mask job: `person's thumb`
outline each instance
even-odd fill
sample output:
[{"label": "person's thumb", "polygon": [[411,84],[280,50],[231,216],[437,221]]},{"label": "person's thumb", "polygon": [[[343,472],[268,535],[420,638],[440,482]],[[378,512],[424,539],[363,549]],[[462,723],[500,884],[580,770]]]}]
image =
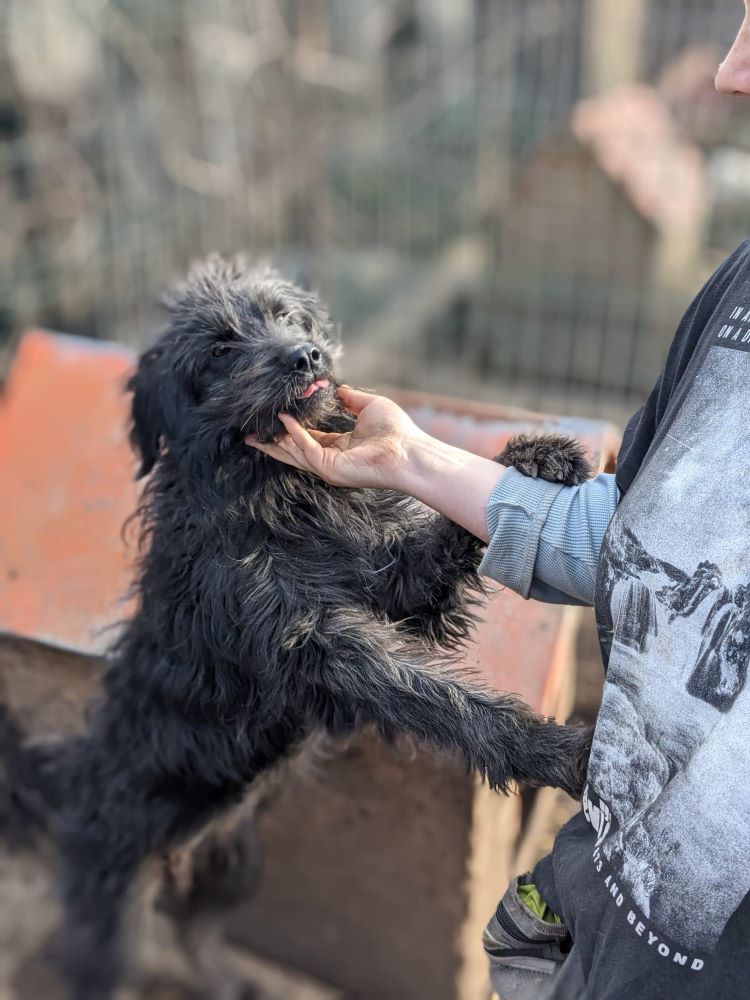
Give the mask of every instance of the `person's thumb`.
[{"label": "person's thumb", "polygon": [[369,403],[377,397],[373,394],[354,389],[345,385],[340,385],[337,393],[339,398],[347,410],[357,416],[364,408]]}]

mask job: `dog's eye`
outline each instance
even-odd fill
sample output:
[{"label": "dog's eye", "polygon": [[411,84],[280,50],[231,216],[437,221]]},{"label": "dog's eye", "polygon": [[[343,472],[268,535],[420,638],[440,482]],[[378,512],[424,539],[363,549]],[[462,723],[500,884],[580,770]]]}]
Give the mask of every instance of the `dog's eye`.
[{"label": "dog's eye", "polygon": [[230,346],[226,344],[221,344],[214,347],[212,351],[212,355],[217,358],[225,357],[231,350]]}]

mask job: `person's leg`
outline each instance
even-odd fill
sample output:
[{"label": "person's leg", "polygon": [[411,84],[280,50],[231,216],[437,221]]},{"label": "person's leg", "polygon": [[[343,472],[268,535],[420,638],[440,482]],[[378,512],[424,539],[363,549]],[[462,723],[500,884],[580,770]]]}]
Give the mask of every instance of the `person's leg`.
[{"label": "person's leg", "polygon": [[543,991],[537,995],[537,1000],[587,1000],[587,994],[584,974],[577,949],[574,945],[565,961]]}]

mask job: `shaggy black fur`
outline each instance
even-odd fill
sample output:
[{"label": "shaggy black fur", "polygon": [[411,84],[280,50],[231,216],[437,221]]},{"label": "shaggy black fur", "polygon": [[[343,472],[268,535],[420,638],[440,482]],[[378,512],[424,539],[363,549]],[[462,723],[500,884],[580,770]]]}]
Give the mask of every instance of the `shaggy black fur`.
[{"label": "shaggy black fur", "polygon": [[581,483],[592,475],[592,470],[582,446],[576,441],[548,433],[535,435],[522,433],[511,439],[499,459],[503,464],[514,467],[527,476],[567,484]]},{"label": "shaggy black fur", "polygon": [[[270,272],[250,272],[241,261],[213,257],[194,271],[168,302],[169,326],[157,345],[143,355],[129,386],[133,394],[133,441],[147,479],[140,513],[143,530],[138,609],[112,654],[103,701],[92,716],[87,735],[70,746],[57,773],[61,792],[55,826],[62,852],[66,914],[65,960],[74,1000],[105,1000],[120,975],[119,945],[128,902],[146,860],[184,843],[241,800],[248,786],[298,748],[316,729],[343,736],[369,723],[389,738],[407,732],[440,749],[455,750],[496,789],[506,790],[512,781],[558,786],[578,796],[584,780],[591,733],[538,716],[515,696],[490,693],[449,672],[439,652],[455,650],[472,628],[471,606],[482,592],[476,572],[481,545],[472,535],[394,492],[340,489],[272,460],[242,443],[250,430],[267,442],[282,430],[276,414],[288,410],[308,426],[337,431],[352,427],[353,418],[340,408],[333,385],[337,341],[319,300]],[[313,381],[331,378],[331,387],[300,398]]]}]

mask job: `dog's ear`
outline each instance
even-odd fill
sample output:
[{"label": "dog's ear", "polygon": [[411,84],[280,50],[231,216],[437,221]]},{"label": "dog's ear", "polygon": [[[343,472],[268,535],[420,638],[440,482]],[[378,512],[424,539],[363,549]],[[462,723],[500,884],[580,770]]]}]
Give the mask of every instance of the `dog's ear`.
[{"label": "dog's ear", "polygon": [[132,394],[130,442],[142,461],[136,478],[146,476],[153,468],[164,446],[179,438],[190,440],[195,429],[193,414],[197,391],[185,376],[184,380],[169,364],[162,348],[157,346],[145,352],[140,358],[136,372],[129,379],[126,387]]},{"label": "dog's ear", "polygon": [[157,347],[146,352],[140,357],[137,370],[127,382],[127,391],[132,392],[130,442],[142,461],[136,478],[141,478],[150,472],[158,457],[161,440],[164,430],[164,423],[159,394],[159,364],[160,352]]}]

